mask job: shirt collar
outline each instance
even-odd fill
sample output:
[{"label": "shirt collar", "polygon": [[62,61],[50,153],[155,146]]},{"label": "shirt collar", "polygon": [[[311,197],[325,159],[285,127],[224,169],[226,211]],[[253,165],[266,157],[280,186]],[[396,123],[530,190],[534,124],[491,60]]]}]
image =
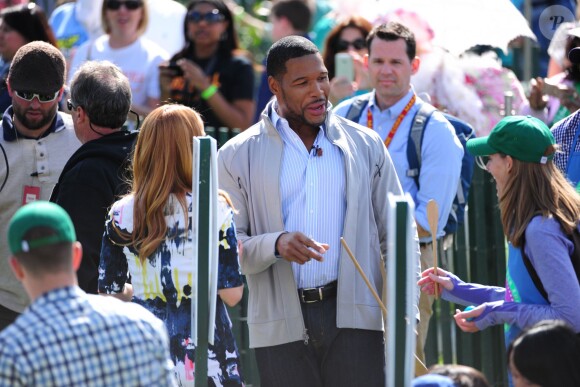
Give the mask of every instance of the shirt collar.
[{"label": "shirt collar", "polygon": [[[411,85],[410,89],[406,95],[400,99],[400,100],[390,107],[381,112],[384,114],[385,113],[391,116],[391,117],[395,117],[401,114],[406,105],[408,104],[412,97],[416,93],[412,85]],[[376,92],[374,89],[372,92],[372,97],[369,102],[369,108],[375,107],[380,110],[378,105],[376,102]]]},{"label": "shirt collar", "polygon": [[45,304],[61,302],[63,299],[67,299],[82,296],[84,292],[77,286],[69,285],[65,286],[49,290],[50,291],[45,292],[36,298],[34,302],[30,306],[30,308],[36,308]]},{"label": "shirt collar", "polygon": [[[274,100],[271,106],[270,119],[274,127],[278,131],[279,135],[284,128],[291,129],[287,120],[279,115],[277,112],[278,105],[277,100]],[[321,131],[322,131],[324,136],[326,136],[325,129],[325,123],[320,126]],[[327,106],[327,114],[331,114],[332,105]]]},{"label": "shirt collar", "polygon": [[29,137],[17,132],[13,122],[13,108],[11,105],[4,113],[2,118],[2,122],[3,136],[5,141],[9,142],[14,141],[18,138],[27,139],[31,139],[36,140],[40,138],[46,138],[49,134],[57,132],[61,130],[65,127],[64,122],[61,116],[57,113],[52,123],[48,129],[39,138]]}]

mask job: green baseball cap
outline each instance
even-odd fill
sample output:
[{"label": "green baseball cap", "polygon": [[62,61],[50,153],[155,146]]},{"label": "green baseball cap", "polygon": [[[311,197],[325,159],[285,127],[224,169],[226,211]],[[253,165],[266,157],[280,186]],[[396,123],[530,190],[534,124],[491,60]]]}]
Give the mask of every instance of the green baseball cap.
[{"label": "green baseball cap", "polygon": [[467,151],[476,156],[486,156],[497,153],[503,153],[521,161],[544,164],[553,158],[555,151],[554,146],[555,140],[549,128],[543,121],[531,116],[508,116],[499,121],[488,136],[468,140],[466,144]]},{"label": "green baseball cap", "polygon": [[[76,236],[73,224],[68,214],[63,208],[56,204],[45,201],[35,201],[20,208],[14,215],[9,223],[8,236],[9,247],[12,254],[27,252],[38,247],[55,244],[63,242],[72,242],[76,241]],[[25,239],[26,234],[35,227],[46,227],[54,230],[55,234],[46,237],[34,239]]]}]

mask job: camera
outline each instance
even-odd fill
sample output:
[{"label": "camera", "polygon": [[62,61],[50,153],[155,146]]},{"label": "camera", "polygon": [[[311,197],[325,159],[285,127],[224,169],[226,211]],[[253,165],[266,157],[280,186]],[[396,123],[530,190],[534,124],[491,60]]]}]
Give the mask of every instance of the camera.
[{"label": "camera", "polygon": [[183,76],[183,71],[180,66],[175,62],[177,61],[170,61],[167,66],[166,68],[172,72],[175,76]]}]

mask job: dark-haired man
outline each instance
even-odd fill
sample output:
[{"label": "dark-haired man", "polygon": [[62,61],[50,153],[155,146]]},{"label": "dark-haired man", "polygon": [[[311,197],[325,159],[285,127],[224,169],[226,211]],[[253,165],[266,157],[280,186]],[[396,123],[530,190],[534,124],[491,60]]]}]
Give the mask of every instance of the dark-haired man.
[{"label": "dark-haired man", "polygon": [[[296,35],[303,36],[308,38],[308,32],[310,28],[313,13],[310,7],[305,0],[279,0],[274,3],[270,12],[270,20],[272,28],[272,41],[275,42],[280,39],[287,36]],[[273,96],[268,84],[268,75],[265,70],[261,76],[258,90],[255,116],[253,122],[259,122],[262,111]]]},{"label": "dark-haired man", "polygon": [[7,226],[10,218],[21,206],[35,200],[47,200],[66,162],[80,144],[74,133],[73,126],[69,115],[58,112],[58,104],[63,92],[65,79],[65,59],[57,48],[45,42],[36,41],[20,47],[12,60],[6,84],[13,104],[3,113],[0,140],[0,330],[13,322],[29,303],[28,296],[7,265],[9,252],[6,240]]},{"label": "dark-haired man", "polygon": [[107,61],[99,62],[87,61],[77,70],[71,82],[69,105],[76,134],[82,145],[67,162],[49,200],[62,206],[72,218],[79,241],[84,247],[85,257],[77,271],[79,286],[88,293],[97,294],[98,270],[102,238],[108,209],[119,197],[127,192],[129,156],[137,137],[137,132],[130,132],[122,130],[131,106],[131,90],[129,81],[117,66]]},{"label": "dark-haired man", "polygon": [[0,386],[77,386],[86,385],[109,386],[176,386],[172,362],[169,355],[169,339],[163,322],[141,306],[133,303],[124,303],[114,298],[87,294],[77,287],[75,271],[82,259],[82,246],[76,239],[74,227],[67,213],[56,204],[44,201],[36,201],[19,209],[10,221],[7,241],[11,252],[10,265],[16,277],[23,285],[32,302],[29,308],[9,327],[0,333]]},{"label": "dark-haired man", "polygon": [[390,158],[380,138],[376,133],[337,116],[328,110],[329,79],[322,58],[315,45],[304,37],[290,36],[281,39],[270,48],[267,58],[268,83],[275,97],[262,113],[260,122],[226,143],[218,154],[220,186],[229,193],[238,212],[235,216],[238,234],[244,249],[242,269],[247,278],[250,294],[248,313],[251,347],[255,348],[262,386],[383,386],[385,381],[384,367],[383,328],[380,308],[339,242],[344,237],[378,293],[382,291],[381,254],[386,257],[388,193],[401,194],[401,188]]},{"label": "dark-haired man", "polygon": [[[420,60],[416,55],[416,43],[415,36],[409,28],[397,22],[391,22],[374,27],[367,37],[369,75],[375,90],[366,95],[368,103],[359,113],[357,122],[370,128],[378,133],[388,148],[404,191],[410,194],[415,203],[415,216],[421,248],[421,264],[423,271],[434,265],[433,247],[427,214],[427,202],[432,199],[438,204],[439,213],[437,238],[442,238],[445,234],[444,229],[448,219],[453,201],[457,192],[462,164],[463,148],[456,135],[453,127],[441,112],[435,111],[428,119],[421,142],[421,166],[418,171],[409,169],[408,146],[409,133],[421,106],[426,103],[417,96],[410,82],[411,76],[419,70]],[[418,326],[417,357],[424,362],[424,347],[427,335],[434,297],[420,292],[420,320]],[[361,96],[352,98],[339,104],[333,111],[338,115],[346,118],[354,105],[354,101]]]}]

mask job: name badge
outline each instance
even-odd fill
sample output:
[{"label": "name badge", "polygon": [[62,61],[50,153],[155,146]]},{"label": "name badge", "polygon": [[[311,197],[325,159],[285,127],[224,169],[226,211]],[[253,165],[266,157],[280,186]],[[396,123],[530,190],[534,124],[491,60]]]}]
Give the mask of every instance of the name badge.
[{"label": "name badge", "polygon": [[40,199],[40,187],[35,186],[31,186],[25,185],[23,189],[22,204],[23,205],[25,205],[32,202]]}]

